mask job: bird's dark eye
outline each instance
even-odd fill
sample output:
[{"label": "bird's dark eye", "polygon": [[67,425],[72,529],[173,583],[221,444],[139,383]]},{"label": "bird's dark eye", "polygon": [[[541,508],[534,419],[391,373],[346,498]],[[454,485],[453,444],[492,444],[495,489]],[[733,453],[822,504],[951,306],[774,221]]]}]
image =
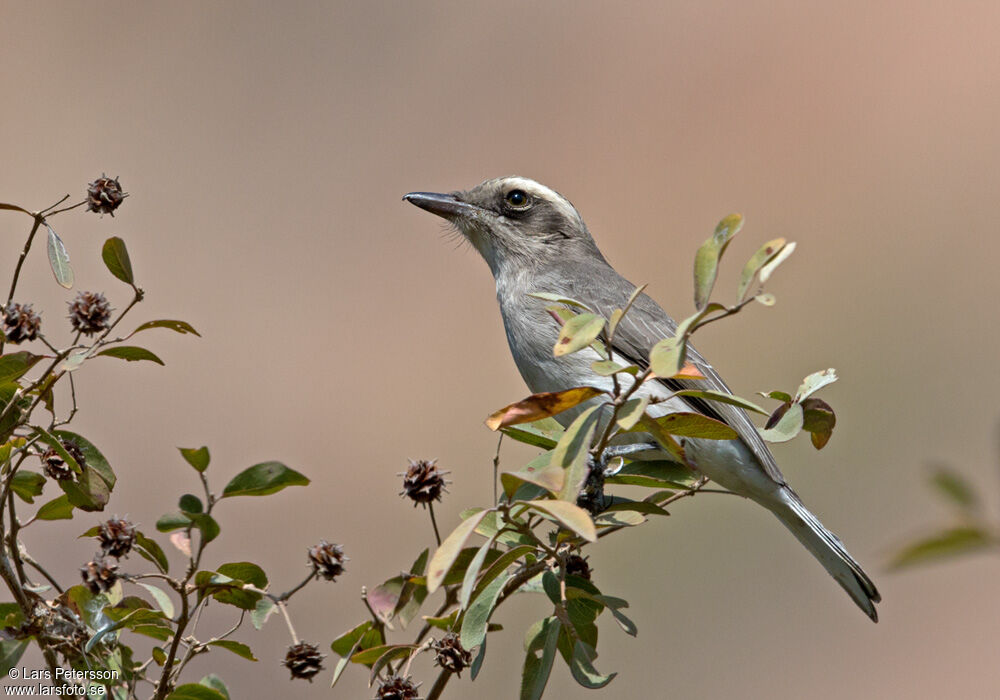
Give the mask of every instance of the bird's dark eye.
[{"label": "bird's dark eye", "polygon": [[530,198],[528,194],[522,190],[518,189],[514,189],[506,194],[505,199],[508,205],[514,208],[521,209],[527,208],[530,204]]}]

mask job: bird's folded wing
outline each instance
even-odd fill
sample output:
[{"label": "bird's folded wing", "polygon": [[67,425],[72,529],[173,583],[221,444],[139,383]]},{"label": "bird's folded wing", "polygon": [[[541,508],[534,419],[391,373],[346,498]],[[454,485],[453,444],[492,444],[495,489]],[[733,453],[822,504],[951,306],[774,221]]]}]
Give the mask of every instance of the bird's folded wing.
[{"label": "bird's folded wing", "polygon": [[[676,322],[651,298],[642,293],[620,322],[615,333],[612,350],[642,368],[647,368],[650,350],[660,340],[673,336],[676,330]],[[738,406],[688,397],[682,397],[694,410],[724,422],[737,431],[741,439],[752,451],[769,477],[782,485],[785,481],[769,449],[745,411]],[[687,361],[695,365],[706,378],[702,380],[656,379],[673,391],[685,389],[710,390],[732,394],[730,389],[710,364],[689,344],[687,350]],[[623,304],[622,300],[606,300],[608,308],[600,308],[601,313],[608,314]]]}]

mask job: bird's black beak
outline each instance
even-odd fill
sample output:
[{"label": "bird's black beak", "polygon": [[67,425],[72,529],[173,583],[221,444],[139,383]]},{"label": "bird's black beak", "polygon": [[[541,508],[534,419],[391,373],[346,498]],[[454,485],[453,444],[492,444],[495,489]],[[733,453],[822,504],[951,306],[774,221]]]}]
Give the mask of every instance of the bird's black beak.
[{"label": "bird's black beak", "polygon": [[454,195],[424,192],[412,192],[404,195],[403,199],[415,205],[420,208],[447,219],[452,219],[462,217],[469,217],[479,211],[478,207],[458,200]]}]

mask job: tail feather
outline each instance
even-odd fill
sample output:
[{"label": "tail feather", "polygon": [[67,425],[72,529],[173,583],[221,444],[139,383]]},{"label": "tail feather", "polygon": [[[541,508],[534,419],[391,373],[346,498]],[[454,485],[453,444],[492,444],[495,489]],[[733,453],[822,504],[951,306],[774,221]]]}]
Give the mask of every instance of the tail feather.
[{"label": "tail feather", "polygon": [[881,601],[881,597],[872,581],[846,550],[838,537],[824,527],[820,521],[808,510],[794,492],[786,487],[780,490],[780,503],[771,505],[771,510],[778,518],[813,555],[845,590],[862,610],[876,623],[879,619],[874,604]]}]

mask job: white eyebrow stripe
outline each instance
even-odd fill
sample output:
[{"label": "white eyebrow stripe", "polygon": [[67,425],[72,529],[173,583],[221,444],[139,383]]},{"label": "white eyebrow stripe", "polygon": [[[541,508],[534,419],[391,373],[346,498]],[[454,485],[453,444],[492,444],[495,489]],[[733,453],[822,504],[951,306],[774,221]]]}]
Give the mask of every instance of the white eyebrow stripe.
[{"label": "white eyebrow stripe", "polygon": [[532,179],[523,177],[511,177],[506,179],[505,183],[524,190],[530,194],[551,204],[559,210],[562,215],[569,219],[582,223],[582,218],[572,204],[561,195],[548,187]]}]

